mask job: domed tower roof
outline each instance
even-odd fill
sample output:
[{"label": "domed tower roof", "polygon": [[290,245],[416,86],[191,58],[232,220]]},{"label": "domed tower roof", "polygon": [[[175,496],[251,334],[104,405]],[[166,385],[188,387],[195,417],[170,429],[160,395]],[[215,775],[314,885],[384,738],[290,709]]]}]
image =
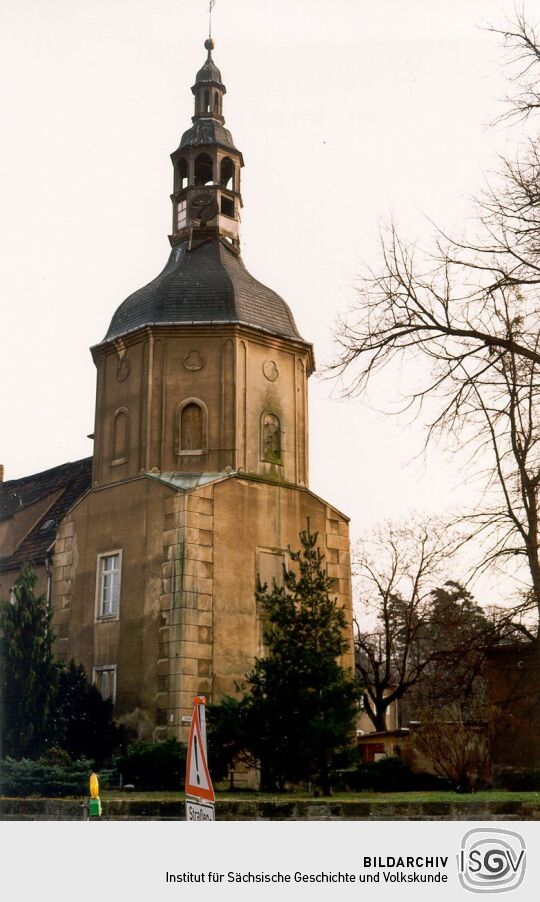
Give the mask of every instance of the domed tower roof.
[{"label": "domed tower roof", "polygon": [[212,38],[208,38],[205,42],[205,47],[208,51],[207,59],[201,69],[197,72],[196,79],[196,85],[202,83],[210,82],[224,87],[222,80],[220,71],[213,61],[211,52],[215,45]]},{"label": "domed tower roof", "polygon": [[232,136],[230,131],[223,126],[220,122],[212,118],[198,118],[190,128],[183,133],[178,150],[182,150],[185,148],[205,145],[209,144],[220,145],[225,148],[236,150]]},{"label": "domed tower roof", "polygon": [[227,324],[241,324],[284,338],[302,340],[288,306],[279,295],[256,280],[246,269],[240,257],[217,239],[205,242],[189,251],[187,242],[182,242],[172,249],[168,262],[160,275],[147,285],[128,297],[115,312],[104,341],[111,341],[148,325]]}]

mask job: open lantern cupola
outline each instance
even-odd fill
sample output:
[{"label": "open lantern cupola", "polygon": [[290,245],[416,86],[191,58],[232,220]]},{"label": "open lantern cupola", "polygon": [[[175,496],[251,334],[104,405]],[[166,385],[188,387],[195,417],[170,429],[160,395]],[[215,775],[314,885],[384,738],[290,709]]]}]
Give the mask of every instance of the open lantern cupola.
[{"label": "open lantern cupola", "polygon": [[174,189],[171,198],[173,205],[173,228],[170,240],[173,246],[186,240],[193,241],[219,236],[235,250],[239,250],[239,227],[242,202],[240,190],[240,171],[243,164],[242,154],[235,146],[230,132],[224,127],[223,100],[226,89],[221,79],[221,73],[212,59],[213,39],[209,38],[204,42],[208,53],[206,61],[197,74],[192,90],[194,97],[193,125],[183,134],[179,147],[171,156],[174,168]]}]

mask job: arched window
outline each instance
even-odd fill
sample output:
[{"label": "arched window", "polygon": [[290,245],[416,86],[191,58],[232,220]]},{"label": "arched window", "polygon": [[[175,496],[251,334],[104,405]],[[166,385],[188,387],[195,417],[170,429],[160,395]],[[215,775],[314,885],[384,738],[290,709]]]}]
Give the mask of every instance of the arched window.
[{"label": "arched window", "polygon": [[181,415],[181,448],[184,450],[198,450],[202,449],[202,410],[196,403],[190,403],[183,408]]},{"label": "arched window", "polygon": [[121,408],[114,414],[112,444],[112,464],[115,465],[125,463],[128,457],[129,441],[129,414],[126,408]]},{"label": "arched window", "polygon": [[277,416],[271,413],[264,413],[261,420],[261,456],[262,460],[272,463],[281,464],[281,433],[280,422]]},{"label": "arched window", "polygon": [[207,414],[205,406],[200,402],[194,399],[189,399],[178,407],[176,414],[176,454],[180,455],[187,454],[202,453],[205,449],[207,442]]},{"label": "arched window", "polygon": [[214,112],[219,115],[220,111],[220,102],[219,93],[216,91],[214,95]]},{"label": "arched window", "polygon": [[186,159],[182,158],[178,161],[177,167],[178,175],[178,190],[183,190],[188,184],[188,164]]},{"label": "arched window", "polygon": [[202,153],[195,158],[195,185],[200,186],[213,183],[213,163],[211,158],[208,154]]},{"label": "arched window", "polygon": [[205,90],[204,93],[204,107],[203,112],[210,112],[210,94],[209,90]]},{"label": "arched window", "polygon": [[221,162],[220,181],[221,187],[226,188],[235,189],[234,176],[235,178],[235,169],[233,161],[228,157],[224,157]]}]

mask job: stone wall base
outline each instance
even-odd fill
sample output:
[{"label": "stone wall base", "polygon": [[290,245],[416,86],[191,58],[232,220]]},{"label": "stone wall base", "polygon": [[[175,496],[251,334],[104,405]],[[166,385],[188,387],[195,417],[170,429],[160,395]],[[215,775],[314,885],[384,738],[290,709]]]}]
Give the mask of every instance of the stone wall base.
[{"label": "stone wall base", "polygon": [[[397,820],[506,821],[540,820],[540,802],[509,801],[411,802],[324,801],[315,800],[297,800],[270,801],[254,800],[219,800],[216,804],[216,819],[226,821],[246,821],[257,820],[272,821],[297,820],[328,821]],[[0,820],[83,820],[82,802],[77,800],[3,799],[0,803]],[[127,799],[103,801],[103,820],[183,820],[185,816],[184,801],[143,801]]]}]

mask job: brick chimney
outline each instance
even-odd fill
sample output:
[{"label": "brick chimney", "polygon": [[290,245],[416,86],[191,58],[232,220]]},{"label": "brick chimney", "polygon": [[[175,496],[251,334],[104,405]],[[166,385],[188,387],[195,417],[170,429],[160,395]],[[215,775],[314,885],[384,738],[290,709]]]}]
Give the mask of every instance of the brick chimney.
[{"label": "brick chimney", "polygon": [[4,480],[4,465],[0,464],[0,485]]}]

